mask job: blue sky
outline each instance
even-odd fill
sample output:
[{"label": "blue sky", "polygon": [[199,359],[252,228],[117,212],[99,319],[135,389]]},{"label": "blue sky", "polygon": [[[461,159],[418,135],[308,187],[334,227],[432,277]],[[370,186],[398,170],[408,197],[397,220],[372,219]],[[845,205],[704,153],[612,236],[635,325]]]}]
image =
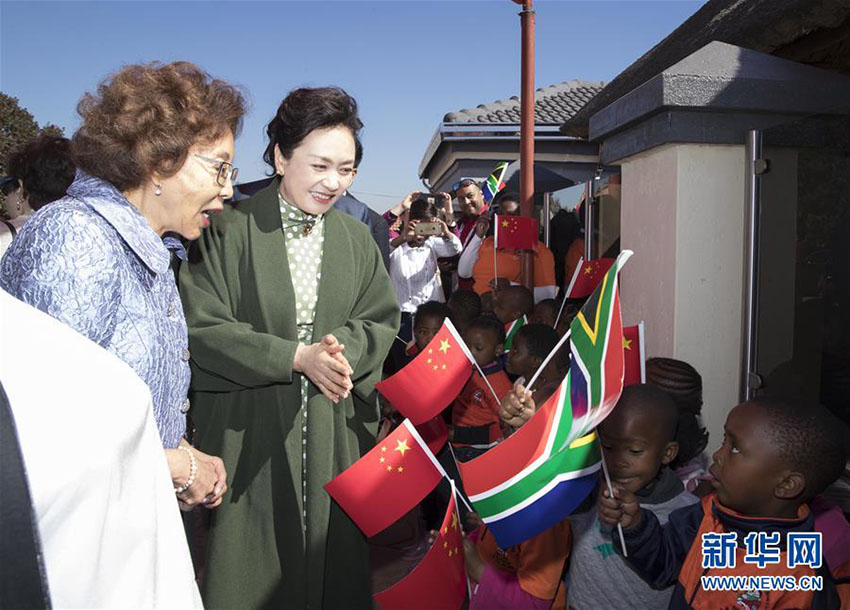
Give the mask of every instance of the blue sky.
[{"label": "blue sky", "polygon": [[[236,149],[241,182],[263,177],[264,127],[287,92],[298,85],[340,85],[358,100],[366,127],[363,134],[365,157],[352,191],[380,212],[410,191],[421,187],[416,170],[426,147],[444,113],[519,94],[520,78],[518,5],[507,0],[447,1],[388,0],[384,1],[219,2],[204,1],[182,2],[20,2],[0,0],[0,91],[18,98],[40,124],[50,122],[61,125],[69,136],[79,123],[74,107],[80,96],[122,65],[135,62],[190,60],[214,75],[243,86],[252,104]],[[573,79],[609,81],[696,11],[705,0],[625,1],[536,0],[536,87]]]}]

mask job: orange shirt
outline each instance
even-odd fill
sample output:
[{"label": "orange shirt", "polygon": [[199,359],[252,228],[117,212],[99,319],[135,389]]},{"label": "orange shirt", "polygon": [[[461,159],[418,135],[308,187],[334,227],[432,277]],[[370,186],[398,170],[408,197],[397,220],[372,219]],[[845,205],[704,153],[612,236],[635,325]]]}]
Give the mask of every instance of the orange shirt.
[{"label": "orange shirt", "polygon": [[[480,373],[476,370],[455,401],[452,411],[452,423],[456,430],[461,427],[478,427],[489,426],[488,442],[480,444],[492,444],[499,440],[502,436],[498,411],[499,405]],[[499,363],[494,363],[482,369],[500,400],[512,390],[513,385]],[[454,446],[463,446],[465,443],[453,443]]]},{"label": "orange shirt", "polygon": [[[478,258],[473,269],[474,290],[480,295],[493,290],[489,284],[494,278],[494,242],[493,237],[487,237],[481,244],[478,254]],[[534,254],[534,287],[551,286],[556,286],[554,259],[552,253],[542,242],[538,242],[538,246]],[[510,250],[497,250],[496,259],[496,270],[498,277],[505,278],[514,283],[520,283],[521,275],[521,257],[518,251]]]},{"label": "orange shirt", "polygon": [[551,528],[520,544],[505,550],[500,549],[491,533],[487,530],[486,526],[482,527],[476,546],[480,558],[489,565],[508,573],[515,574],[522,590],[531,595],[544,600],[551,599],[558,594],[551,608],[558,609],[565,609],[565,592],[561,582],[565,565],[571,549],[571,531],[569,521],[565,519]]},{"label": "orange shirt", "polygon": [[585,247],[585,241],[583,237],[577,237],[569,247],[564,259],[564,279],[565,285],[569,285],[572,278],[578,265],[579,260],[583,258]]}]

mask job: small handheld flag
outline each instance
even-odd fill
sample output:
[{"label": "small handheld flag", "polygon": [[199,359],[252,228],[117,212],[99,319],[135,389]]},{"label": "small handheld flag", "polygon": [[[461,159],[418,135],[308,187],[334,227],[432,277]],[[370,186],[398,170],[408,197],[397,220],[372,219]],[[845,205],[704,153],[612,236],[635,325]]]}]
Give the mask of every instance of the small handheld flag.
[{"label": "small handheld flag", "polygon": [[637,325],[623,328],[623,346],[625,371],[624,376],[624,386],[646,383],[646,370],[645,366],[646,360],[645,351],[644,328],[644,322],[642,321]]},{"label": "small handheld flag", "polygon": [[532,218],[508,215],[495,215],[494,241],[496,249],[512,249],[533,250],[537,248],[539,231],[537,219]]},{"label": "small handheld flag", "polygon": [[373,536],[396,521],[409,511],[437,485],[445,473],[410,421],[405,419],[394,431],[350,467],[326,484],[324,488],[367,536]]},{"label": "small handheld flag", "polygon": [[483,196],[486,203],[490,204],[498,193],[505,188],[504,176],[508,166],[508,162],[500,162],[487,179],[485,181],[482,187]]},{"label": "small handheld flag", "polygon": [[401,413],[417,425],[424,423],[437,415],[455,399],[471,375],[474,359],[450,320],[446,319],[441,328],[424,349],[409,363],[402,369],[390,377],[376,384],[376,389]]},{"label": "small handheld flag", "polygon": [[458,610],[462,605],[467,594],[462,532],[456,507],[454,482],[452,482],[452,491],[445,516],[433,544],[419,564],[402,580],[385,590],[375,594],[374,599],[382,610],[431,610],[436,608],[448,610]]},{"label": "small handheld flag", "polygon": [[581,257],[565,294],[565,299],[583,298],[589,296],[599,284],[616,259],[612,258],[603,258],[586,261]]},{"label": "small handheld flag", "polygon": [[474,506],[502,548],[513,546],[533,537],[564,519],[579,505],[596,484],[600,467],[599,447],[594,434],[569,442],[572,418],[568,375],[559,388],[517,432],[480,457],[459,465],[466,492]]},{"label": "small handheld flag", "polygon": [[520,329],[528,324],[528,319],[524,314],[522,317],[514,321],[509,324],[505,325],[505,329],[506,337],[504,347],[504,352],[508,352],[512,349],[513,341],[516,335]]}]

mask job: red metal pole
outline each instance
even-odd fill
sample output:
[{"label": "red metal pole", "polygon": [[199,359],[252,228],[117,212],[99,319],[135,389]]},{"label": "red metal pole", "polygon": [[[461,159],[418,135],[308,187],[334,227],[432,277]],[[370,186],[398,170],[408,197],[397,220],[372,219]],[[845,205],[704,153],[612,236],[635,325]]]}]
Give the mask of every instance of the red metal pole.
[{"label": "red metal pole", "polygon": [[[535,95],[534,85],[535,79],[534,53],[535,39],[535,14],[532,8],[532,0],[523,0],[523,11],[520,13],[522,37],[521,74],[521,127],[520,150],[520,182],[521,216],[532,217],[534,213],[534,134],[535,130],[534,119]],[[522,284],[533,291],[534,285],[534,260],[531,252],[524,252],[522,258],[522,271],[521,278]]]}]

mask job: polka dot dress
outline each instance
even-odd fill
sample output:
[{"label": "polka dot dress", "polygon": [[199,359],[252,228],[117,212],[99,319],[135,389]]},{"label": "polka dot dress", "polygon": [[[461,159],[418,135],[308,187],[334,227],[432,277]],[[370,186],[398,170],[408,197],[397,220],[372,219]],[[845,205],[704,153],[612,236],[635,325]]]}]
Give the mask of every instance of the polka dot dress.
[{"label": "polka dot dress", "polygon": [[[313,324],[319,282],[321,275],[320,271],[324,238],[324,216],[313,216],[304,214],[298,209],[287,202],[279,195],[280,208],[290,270],[296,302],[296,320],[298,328],[298,341],[306,345],[312,344]],[[303,517],[302,526],[306,529],[307,500],[306,496],[307,482],[306,468],[307,460],[307,411],[309,380],[302,374],[301,380],[302,464],[302,503]]]}]

